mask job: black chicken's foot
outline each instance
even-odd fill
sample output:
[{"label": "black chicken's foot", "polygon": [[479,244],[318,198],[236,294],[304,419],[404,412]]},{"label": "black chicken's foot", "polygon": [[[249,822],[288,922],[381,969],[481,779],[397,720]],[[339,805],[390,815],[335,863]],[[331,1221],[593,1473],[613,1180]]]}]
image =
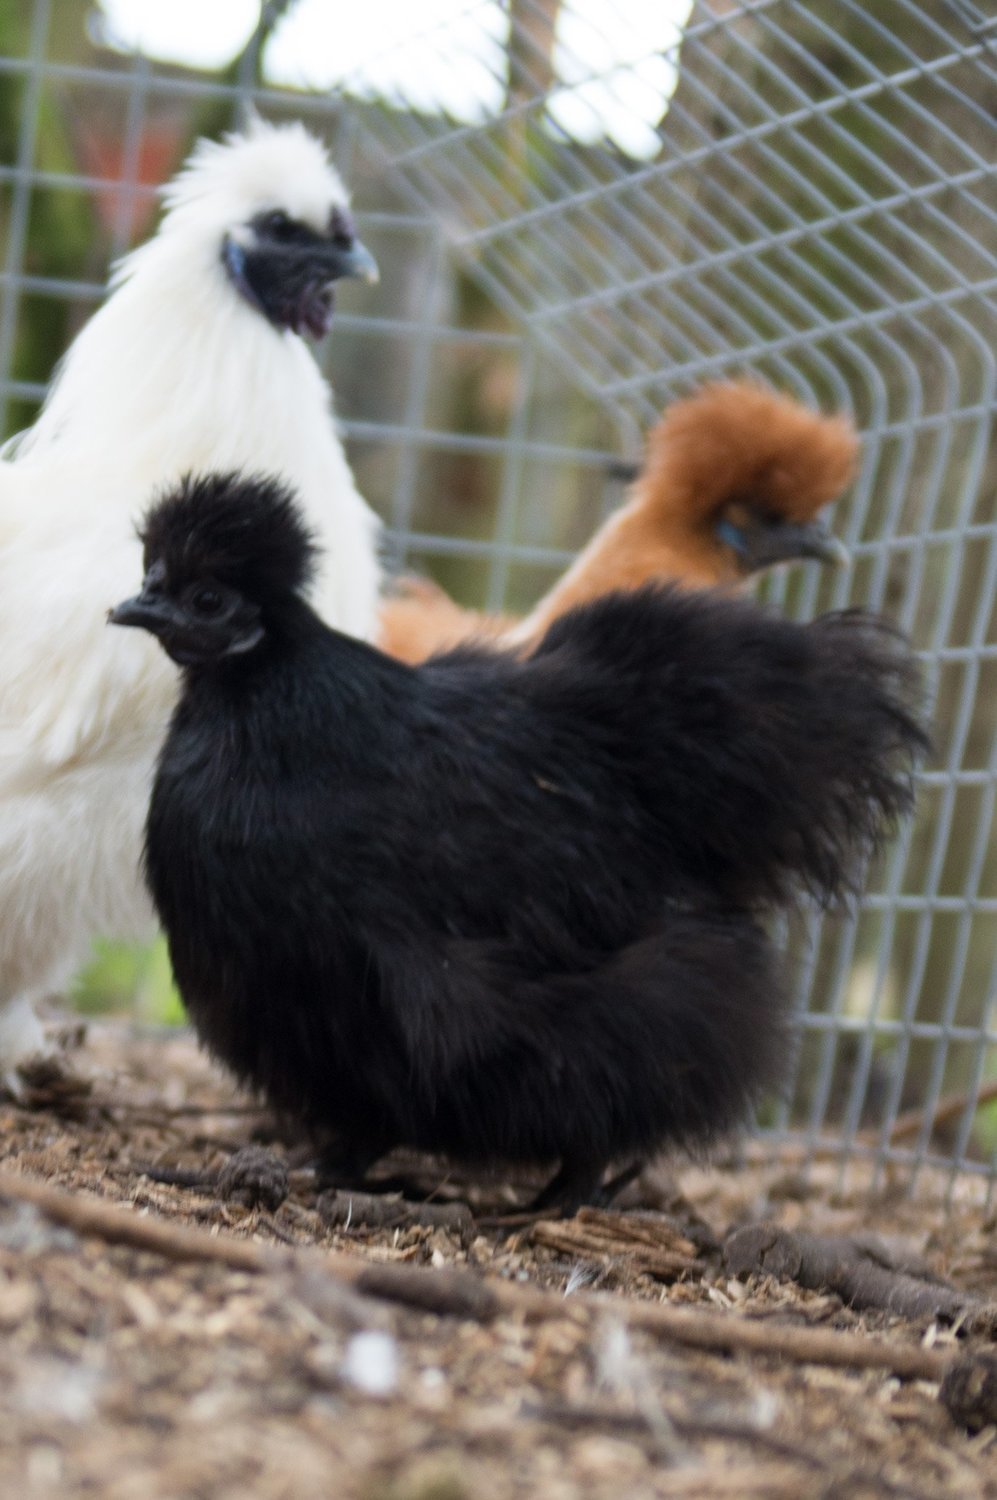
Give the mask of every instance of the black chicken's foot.
[{"label": "black chicken's foot", "polygon": [[237,1202],[249,1208],[261,1207],[270,1212],[275,1211],[289,1194],[288,1166],[279,1156],[258,1146],[247,1146],[236,1151],[218,1172],[135,1163],[136,1169],[157,1183],[216,1193],[223,1200]]},{"label": "black chicken's foot", "polygon": [[620,1192],[638,1176],[644,1165],[643,1158],[637,1160],[603,1183],[604,1162],[598,1164],[565,1157],[559,1170],[528,1207],[527,1213],[573,1217],[582,1206],[608,1208]]},{"label": "black chicken's foot", "polygon": [[646,1165],[646,1160],[641,1157],[603,1183],[595,1196],[590,1201],[591,1206],[605,1208],[611,1207],[620,1193],[638,1177]]},{"label": "black chicken's foot", "polygon": [[373,1184],[368,1180],[368,1172],[393,1148],[390,1142],[376,1143],[360,1146],[339,1141],[334,1144],[324,1146],[314,1163],[317,1189],[321,1192],[327,1190],[354,1190],[368,1193],[402,1191],[387,1180]]},{"label": "black chicken's foot", "polygon": [[359,1146],[338,1141],[335,1145],[325,1147],[314,1163],[317,1191],[347,1191],[374,1196],[398,1196],[416,1202],[430,1201],[437,1190],[433,1188],[427,1190],[424,1180],[399,1172],[371,1179],[370,1170],[394,1148],[395,1142],[385,1141],[378,1144]]}]

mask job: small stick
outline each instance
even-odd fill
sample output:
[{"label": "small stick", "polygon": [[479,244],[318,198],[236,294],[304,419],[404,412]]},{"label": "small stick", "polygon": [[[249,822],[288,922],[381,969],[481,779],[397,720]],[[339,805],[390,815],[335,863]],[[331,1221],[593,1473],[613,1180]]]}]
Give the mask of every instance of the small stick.
[{"label": "small stick", "polygon": [[953,1360],[944,1351],[882,1341],[853,1333],[782,1325],[634,1301],[596,1292],[565,1297],[529,1286],[486,1281],[475,1273],[453,1268],[440,1270],[400,1265],[382,1266],[341,1252],[273,1247],[181,1226],[136,1213],[134,1209],[77,1194],[9,1172],[0,1172],[0,1197],[30,1203],[53,1220],[79,1233],[158,1254],[174,1261],[212,1262],[255,1274],[318,1270],[368,1295],[435,1312],[485,1321],[501,1313],[526,1317],[556,1319],[610,1311],[630,1326],[686,1346],[724,1353],[745,1352],[802,1363],[891,1371],[902,1378],[941,1381]]},{"label": "small stick", "polygon": [[[887,1145],[898,1144],[918,1135],[929,1117],[932,1129],[960,1117],[971,1105],[974,1113],[980,1108],[997,1100],[997,1080],[993,1080],[974,1093],[967,1092],[943,1096],[930,1114],[922,1105],[907,1111],[896,1117],[886,1136]],[[775,1149],[775,1164],[786,1166],[809,1161],[832,1161],[841,1158],[841,1149],[827,1144],[780,1143]],[[744,1158],[755,1164],[772,1162],[774,1149],[767,1144],[750,1141],[743,1149]],[[877,1146],[883,1137],[877,1128],[864,1128],[856,1133],[855,1142],[867,1147]]]},{"label": "small stick", "polygon": [[289,1265],[286,1254],[251,1242],[211,1234],[147,1216],[134,1209],[86,1195],[74,1193],[22,1176],[0,1171],[0,1198],[29,1203],[48,1217],[82,1236],[94,1236],[108,1242],[158,1254],[172,1261],[194,1260],[221,1263],[232,1269],[257,1273]]},{"label": "small stick", "polygon": [[[701,1418],[669,1411],[665,1414],[668,1425],[682,1437],[703,1437],[762,1446],[779,1455],[814,1469],[824,1468],[823,1460],[806,1448],[778,1437],[753,1424],[732,1419]],[[541,1402],[525,1403],[520,1409],[522,1416],[575,1428],[587,1430],[597,1427],[605,1427],[628,1433],[654,1435],[645,1416],[638,1412],[626,1412],[602,1402],[571,1403],[555,1397]]]},{"label": "small stick", "polygon": [[[944,1096],[939,1100],[930,1114],[924,1107],[917,1107],[899,1115],[890,1129],[888,1139],[892,1142],[917,1136],[930,1117],[932,1130],[962,1115],[971,1104],[974,1115],[980,1107],[997,1100],[997,1079],[981,1087],[974,1095],[966,1092]],[[863,1132],[863,1135],[875,1136],[873,1132]]]},{"label": "small stick", "polygon": [[[627,1303],[628,1325],[688,1346],[723,1353],[753,1353],[794,1362],[863,1369],[884,1369],[904,1379],[940,1380],[947,1370],[951,1358],[940,1350],[892,1343],[849,1332],[792,1326],[675,1308],[665,1304]],[[587,1293],[571,1299],[619,1312],[620,1300],[603,1293]]]},{"label": "small stick", "polygon": [[395,1195],[363,1193],[344,1189],[329,1189],[319,1195],[315,1205],[320,1218],[327,1227],[347,1229],[352,1227],[370,1229],[421,1227],[440,1228],[453,1232],[466,1241],[473,1234],[474,1222],[469,1206],[460,1202],[437,1203],[431,1202],[412,1202]]},{"label": "small stick", "polygon": [[782,1280],[790,1280],[807,1289],[834,1292],[856,1310],[878,1309],[911,1321],[943,1320],[951,1324],[971,1314],[983,1315],[988,1305],[974,1294],[964,1293],[944,1283],[887,1263],[875,1245],[854,1236],[822,1235],[786,1230],[772,1223],[756,1223],[734,1230],[723,1243],[723,1264],[733,1276],[770,1275]]},{"label": "small stick", "polygon": [[[159,1255],[174,1262],[215,1262],[234,1270],[258,1274],[286,1271],[319,1271],[375,1296],[444,1313],[455,1310],[458,1316],[468,1316],[467,1307],[473,1302],[482,1321],[500,1311],[489,1284],[475,1274],[450,1267],[439,1270],[367,1261],[345,1253],[313,1247],[279,1248],[154,1218],[129,1206],[66,1190],[22,1175],[0,1171],[0,1199],[26,1202],[75,1233]],[[444,1305],[448,1295],[453,1307]]]},{"label": "small stick", "polygon": [[160,1185],[176,1186],[187,1189],[203,1189],[212,1191],[217,1188],[219,1172],[179,1167],[163,1166],[137,1159],[130,1164],[136,1173]]}]

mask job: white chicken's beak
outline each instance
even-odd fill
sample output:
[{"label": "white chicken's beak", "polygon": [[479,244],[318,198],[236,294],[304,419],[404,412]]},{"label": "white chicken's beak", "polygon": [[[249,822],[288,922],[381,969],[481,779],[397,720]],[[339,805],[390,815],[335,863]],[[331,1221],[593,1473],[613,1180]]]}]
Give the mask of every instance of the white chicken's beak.
[{"label": "white chicken's beak", "polygon": [[324,253],[329,263],[331,281],[347,277],[360,279],[369,284],[377,284],[380,279],[379,267],[372,253],[357,239],[349,245],[338,246],[332,243]]}]

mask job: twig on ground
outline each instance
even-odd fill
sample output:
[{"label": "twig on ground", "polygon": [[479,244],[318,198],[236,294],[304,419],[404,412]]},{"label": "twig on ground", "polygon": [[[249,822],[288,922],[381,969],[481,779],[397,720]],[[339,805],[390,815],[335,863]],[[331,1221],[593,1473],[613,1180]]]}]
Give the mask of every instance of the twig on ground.
[{"label": "twig on ground", "polygon": [[684,1273],[703,1269],[696,1246],[661,1215],[624,1214],[584,1207],[570,1220],[541,1220],[535,1224],[531,1237],[533,1242],[567,1255],[605,1264],[625,1258],[634,1269],[669,1281]]},{"label": "twig on ground", "polygon": [[[730,1419],[693,1417],[668,1410],[666,1414],[669,1425],[682,1437],[710,1438],[756,1445],[813,1469],[821,1469],[824,1461],[806,1448],[779,1437],[754,1424]],[[600,1427],[625,1433],[653,1435],[643,1413],[624,1411],[605,1402],[574,1403],[551,1397],[543,1402],[525,1403],[520,1407],[521,1415],[573,1428],[588,1429]]]},{"label": "twig on ground", "polygon": [[253,1272],[268,1271],[289,1264],[288,1253],[250,1242],[211,1234],[149,1216],[124,1205],[65,1190],[21,1175],[0,1171],[0,1198],[31,1204],[45,1215],[82,1236],[94,1236],[112,1244],[119,1244],[161,1255],[172,1261],[203,1261],[220,1263],[232,1269]]},{"label": "twig on ground", "polygon": [[[803,1328],[675,1308],[662,1304],[628,1303],[626,1316],[629,1325],[688,1346],[723,1353],[753,1353],[788,1361],[841,1367],[888,1370],[903,1379],[941,1380],[949,1364],[949,1356],[935,1349],[889,1343],[860,1334],[826,1329]],[[615,1306],[619,1312],[619,1301],[601,1293],[592,1293],[579,1300],[602,1307]]]},{"label": "twig on ground", "polygon": [[[505,1294],[510,1289],[494,1285],[475,1273],[459,1267],[447,1266],[435,1269],[392,1263],[363,1262],[358,1266],[351,1266],[349,1274],[351,1284],[356,1291],[373,1298],[397,1303],[439,1316],[450,1316],[484,1323],[510,1309]],[[525,1298],[520,1305],[526,1310],[531,1299]],[[515,1290],[533,1291],[530,1287]]]},{"label": "twig on ground", "polygon": [[474,1218],[467,1204],[459,1202],[438,1203],[428,1202],[412,1202],[397,1195],[357,1192],[347,1189],[329,1189],[319,1195],[315,1207],[323,1223],[332,1228],[368,1228],[419,1227],[440,1228],[453,1232],[465,1240],[474,1232]]},{"label": "twig on ground", "polygon": [[825,1236],[781,1229],[778,1225],[764,1223],[747,1226],[730,1233],[723,1246],[724,1267],[734,1276],[760,1274],[793,1281],[806,1289],[837,1293],[846,1304],[858,1310],[875,1309],[911,1320],[942,1320],[953,1323],[970,1315],[985,1314],[987,1304],[973,1294],[961,1292],[942,1282],[915,1275],[890,1263],[889,1257],[869,1239],[849,1236]]},{"label": "twig on ground", "polygon": [[576,1318],[610,1311],[629,1326],[684,1345],[721,1353],[743,1352],[802,1363],[889,1371],[902,1378],[940,1381],[953,1361],[944,1351],[873,1339],[861,1334],[781,1325],[623,1299],[599,1292],[563,1296],[526,1285],[489,1282],[474,1272],[451,1268],[439,1270],[403,1265],[379,1265],[342,1252],[269,1246],[205,1232],[136,1213],[124,1206],[77,1194],[22,1176],[0,1171],[0,1198],[30,1203],[47,1216],[80,1234],[158,1254],[171,1260],[211,1262],[253,1273],[320,1272],[364,1294],[438,1313],[486,1321],[500,1313],[529,1318]]},{"label": "twig on ground", "polygon": [[[782,1438],[753,1423],[720,1417],[701,1417],[669,1411],[666,1418],[673,1431],[682,1438],[714,1439],[763,1447],[773,1454],[814,1470],[826,1472],[826,1459],[799,1444]],[[525,1403],[520,1409],[522,1415],[574,1428],[589,1430],[598,1427],[634,1435],[649,1431],[646,1417],[638,1412],[627,1412],[600,1402],[573,1403],[553,1398],[540,1403]],[[931,1500],[927,1492],[895,1485],[879,1471],[870,1471],[860,1467],[847,1467],[835,1475],[834,1494],[848,1494],[865,1489],[880,1495],[902,1496],[902,1500]],[[660,1443],[654,1443],[652,1434],[651,1451],[667,1457]]]},{"label": "twig on ground", "polygon": [[176,1167],[138,1160],[134,1160],[131,1164],[132,1170],[158,1184],[193,1190],[202,1190],[214,1191],[218,1182],[218,1173],[197,1168]]},{"label": "twig on ground", "polygon": [[[931,1131],[960,1117],[971,1107],[974,1114],[982,1107],[997,1100],[997,1079],[972,1092],[942,1096],[930,1113],[921,1105],[896,1117],[886,1136],[886,1145],[896,1146],[920,1134],[926,1121],[930,1119]],[[841,1146],[820,1142],[808,1144],[780,1142],[774,1149],[768,1142],[748,1142],[742,1149],[743,1158],[755,1164],[773,1161],[785,1166],[814,1162],[840,1160]],[[882,1144],[883,1134],[880,1128],[865,1128],[856,1133],[855,1141],[869,1148]]]},{"label": "twig on ground", "polygon": [[477,1228],[488,1231],[495,1230],[504,1231],[515,1230],[534,1226],[542,1221],[550,1221],[550,1210],[522,1210],[505,1213],[490,1213],[477,1216],[475,1221]]},{"label": "twig on ground", "polygon": [[917,1136],[921,1132],[926,1120],[930,1120],[932,1132],[938,1127],[960,1117],[971,1105],[974,1113],[982,1106],[997,1100],[997,1079],[981,1087],[974,1095],[965,1092],[941,1097],[930,1112],[920,1106],[900,1114],[891,1127],[888,1138],[891,1143]]}]

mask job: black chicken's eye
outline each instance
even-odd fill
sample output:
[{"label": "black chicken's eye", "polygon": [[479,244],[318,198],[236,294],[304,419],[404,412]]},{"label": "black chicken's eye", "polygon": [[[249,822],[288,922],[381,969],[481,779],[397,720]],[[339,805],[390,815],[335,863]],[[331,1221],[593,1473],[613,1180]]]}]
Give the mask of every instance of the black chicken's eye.
[{"label": "black chicken's eye", "polygon": [[215,590],[208,588],[201,588],[194,592],[190,601],[195,610],[200,614],[207,616],[214,615],[220,612],[224,602],[222,596]]}]

